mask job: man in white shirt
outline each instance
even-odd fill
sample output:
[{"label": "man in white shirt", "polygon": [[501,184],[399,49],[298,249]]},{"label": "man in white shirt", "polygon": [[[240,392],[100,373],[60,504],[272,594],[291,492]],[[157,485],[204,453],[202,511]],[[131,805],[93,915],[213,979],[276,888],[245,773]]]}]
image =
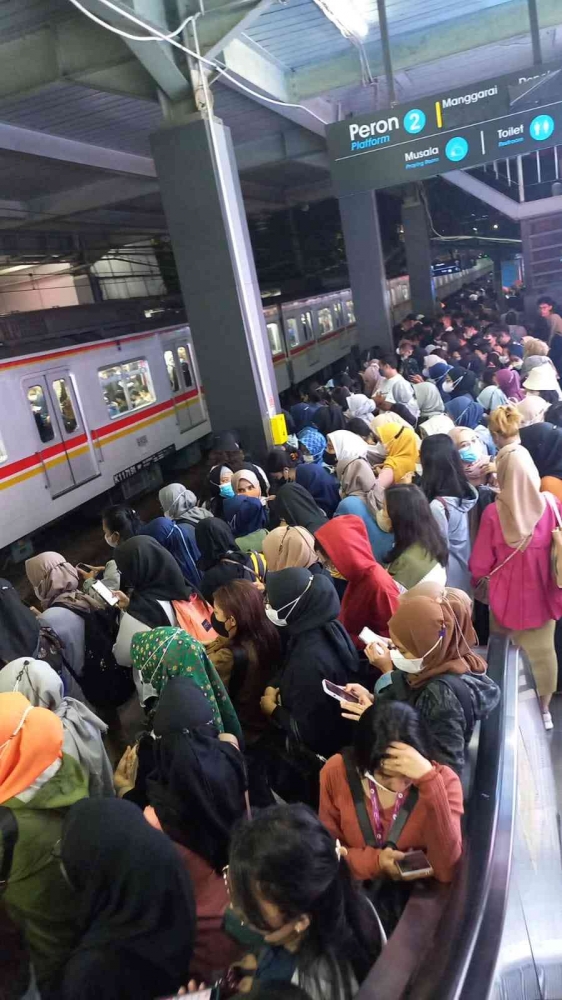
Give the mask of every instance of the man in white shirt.
[{"label": "man in white shirt", "polygon": [[374,398],[376,403],[378,396],[382,397],[387,403],[394,403],[398,402],[394,395],[393,391],[397,385],[405,387],[405,390],[399,393],[403,400],[405,394],[415,396],[411,383],[406,380],[398,371],[398,361],[395,355],[387,355],[381,360],[379,365],[382,378],[377,388],[376,394]]}]

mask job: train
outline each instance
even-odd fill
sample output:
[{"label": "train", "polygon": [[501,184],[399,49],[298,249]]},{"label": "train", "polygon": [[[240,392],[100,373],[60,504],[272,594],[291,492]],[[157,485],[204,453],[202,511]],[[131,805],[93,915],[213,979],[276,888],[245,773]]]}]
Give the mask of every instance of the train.
[{"label": "train", "polygon": [[[27,354],[16,355],[14,345],[0,349],[0,486],[3,515],[0,530],[0,548],[12,546],[12,559],[27,555],[25,539],[35,531],[106,492],[126,500],[161,483],[161,464],[181,451],[191,448],[194,462],[200,454],[197,444],[212,432],[191,333],[186,323],[131,333],[116,334],[114,326],[83,343],[84,329],[79,336],[68,317],[69,309],[48,310],[50,337],[56,334],[57,317],[60,325],[57,346],[45,350],[45,341]],[[284,391],[347,357],[357,340],[353,299],[350,289],[264,308],[264,312],[279,391]],[[409,312],[409,285],[407,277],[389,280],[389,292],[395,322]],[[484,276],[492,262],[480,261],[470,270],[436,279],[449,293],[466,281]],[[9,317],[12,337],[21,317]],[[35,315],[34,330],[48,320]]]}]

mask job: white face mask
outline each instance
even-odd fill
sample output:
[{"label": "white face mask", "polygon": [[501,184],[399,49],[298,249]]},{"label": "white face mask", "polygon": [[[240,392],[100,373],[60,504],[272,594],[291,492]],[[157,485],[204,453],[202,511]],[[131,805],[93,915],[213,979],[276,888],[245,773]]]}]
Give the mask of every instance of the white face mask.
[{"label": "white face mask", "polygon": [[304,455],[303,458],[304,463],[313,463],[314,461],[314,456],[312,455]]},{"label": "white face mask", "polygon": [[115,532],[108,535],[104,535],[104,537],[106,542],[109,547],[114,548],[118,546],[119,542],[120,541],[116,541],[112,540],[114,539]]},{"label": "white face mask", "polygon": [[[288,625],[287,619],[298,603],[307,592],[311,585],[313,580],[312,576],[303,593],[293,601],[276,610],[272,608],[270,604],[266,604],[265,609],[265,613],[269,620],[275,625],[279,627],[284,627]],[[286,613],[285,617],[280,617],[279,612],[283,611],[286,608],[290,609]]]},{"label": "white face mask", "polygon": [[445,379],[447,380],[444,380],[442,385],[443,391],[449,393],[453,391],[454,387],[454,383],[450,380]]},{"label": "white face mask", "polygon": [[442,640],[446,631],[442,629],[436,642],[424,656],[416,658],[409,658],[396,649],[389,650],[391,660],[395,668],[406,673],[414,674],[418,674],[422,671],[424,659],[432,653]]}]

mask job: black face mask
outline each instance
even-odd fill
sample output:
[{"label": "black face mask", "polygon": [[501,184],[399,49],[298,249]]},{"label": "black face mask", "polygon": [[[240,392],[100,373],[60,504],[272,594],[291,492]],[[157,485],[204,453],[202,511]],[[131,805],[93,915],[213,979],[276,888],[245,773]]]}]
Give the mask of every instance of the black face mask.
[{"label": "black face mask", "polygon": [[218,620],[214,612],[213,612],[211,616],[211,623],[214,629],[218,635],[225,638],[229,638],[229,633],[226,627],[225,621]]},{"label": "black face mask", "polygon": [[289,481],[286,477],[282,476],[282,477],[275,479],[272,485],[274,485],[278,488],[282,487],[282,486],[287,484]]},{"label": "black face mask", "polygon": [[324,451],[323,460],[328,466],[335,467],[337,464],[337,457],[335,453],[329,453],[328,451]]}]

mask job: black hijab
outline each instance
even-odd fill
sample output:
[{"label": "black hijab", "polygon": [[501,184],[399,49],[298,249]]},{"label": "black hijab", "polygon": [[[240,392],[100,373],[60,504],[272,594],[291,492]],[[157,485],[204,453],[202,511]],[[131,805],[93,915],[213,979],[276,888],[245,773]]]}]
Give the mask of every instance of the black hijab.
[{"label": "black hijab", "polygon": [[447,378],[454,382],[459,382],[451,392],[446,394],[448,399],[454,399],[466,395],[476,399],[476,387],[477,377],[474,371],[467,370],[464,366],[455,366],[447,373]]},{"label": "black hijab", "polygon": [[340,429],[345,429],[346,423],[342,409],[336,402],[318,407],[311,420],[312,423],[326,438],[328,434]]},{"label": "black hijab", "polygon": [[242,566],[246,565],[247,559],[238,547],[231,529],[227,523],[218,517],[204,519],[198,523],[195,529],[195,539],[201,555],[197,565],[203,573],[212,568],[225,556],[235,561],[240,562]]},{"label": "black hijab", "polygon": [[278,525],[283,519],[289,526],[301,526],[313,533],[325,524],[329,520],[315,502],[308,490],[296,483],[291,482],[284,485],[277,491],[277,495],[271,506],[273,517]]},{"label": "black hijab", "polygon": [[114,552],[114,558],[122,577],[122,588],[132,589],[128,611],[131,615],[152,628],[170,625],[168,618],[158,601],[187,600],[193,592],[184,579],[181,571],[175,559],[159,542],[148,536],[135,536],[117,547]]},{"label": "black hijab", "polygon": [[7,580],[0,578],[0,667],[13,660],[25,656],[33,657],[37,650],[39,642],[40,628],[39,622],[31,610],[24,605],[15,589]]},{"label": "black hijab", "polygon": [[[81,938],[66,970],[63,991],[65,997],[80,997],[84,986],[88,987],[88,995],[105,995],[102,982],[97,984],[99,993],[95,993],[92,982],[83,983],[94,951],[101,963],[120,965],[120,958],[127,971],[127,990],[118,993],[124,1000],[171,995],[187,982],[196,929],[194,897],[189,877],[174,845],[163,833],[150,826],[137,806],[119,799],[83,799],[69,810],[63,826],[61,857],[66,876],[78,895]],[[109,983],[108,994],[115,995]]]},{"label": "black hijab", "polygon": [[148,779],[148,796],[163,829],[171,838],[207,860],[218,874],[228,862],[228,847],[232,826],[244,815],[247,781],[243,755],[233,744],[219,740],[217,731],[212,722],[212,709],[202,690],[188,677],[178,677],[170,680],[163,690],[154,719],[154,733],[157,738],[154,747],[155,766]]},{"label": "black hijab", "polygon": [[[276,572],[268,572],[267,577],[267,597],[270,604],[284,618],[288,611],[287,627],[283,629],[292,639],[314,629],[321,629],[325,637],[337,651],[343,667],[352,672],[356,672],[359,666],[356,650],[344,626],[337,620],[340,610],[340,601],[333,583],[328,576],[320,574],[311,574],[308,569],[296,568],[289,568]],[[300,598],[291,610],[287,605]]]},{"label": "black hijab", "polygon": [[562,479],[562,429],[550,423],[546,422],[532,425],[520,429],[521,444],[529,451],[541,478],[549,476]]}]

